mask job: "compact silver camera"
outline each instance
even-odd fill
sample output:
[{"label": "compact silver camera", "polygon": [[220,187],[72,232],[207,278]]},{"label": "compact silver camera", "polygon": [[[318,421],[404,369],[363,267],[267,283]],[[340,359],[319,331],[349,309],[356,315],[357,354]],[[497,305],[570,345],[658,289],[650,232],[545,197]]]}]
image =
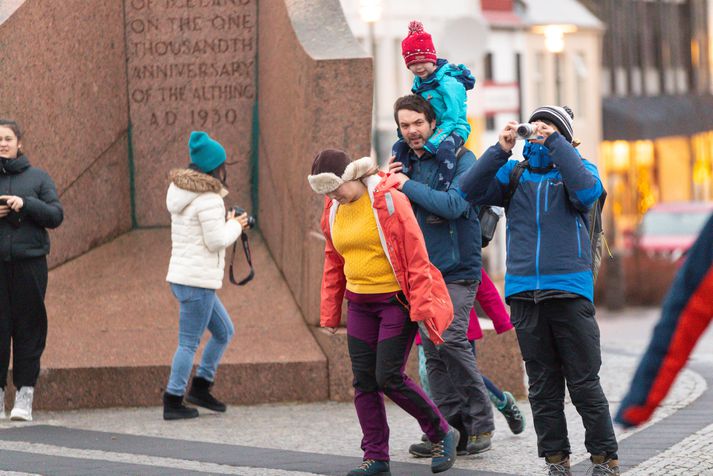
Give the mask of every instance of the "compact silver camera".
[{"label": "compact silver camera", "polygon": [[528,123],[522,123],[517,126],[516,131],[517,137],[518,139],[527,140],[543,138],[541,136],[537,135],[536,131],[536,127],[532,124]]}]

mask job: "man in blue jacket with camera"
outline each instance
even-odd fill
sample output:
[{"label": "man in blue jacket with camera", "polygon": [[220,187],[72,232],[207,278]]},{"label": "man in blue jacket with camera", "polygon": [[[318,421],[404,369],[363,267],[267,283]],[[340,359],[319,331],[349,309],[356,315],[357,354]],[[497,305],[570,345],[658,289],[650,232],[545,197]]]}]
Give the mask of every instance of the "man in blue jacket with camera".
[{"label": "man in blue jacket with camera", "polygon": [[[436,127],[436,115],[430,104],[419,95],[409,95],[398,99],[394,106],[395,120],[408,149],[404,162],[391,161],[390,169],[401,181],[400,189],[410,200],[426,242],[429,258],[442,274],[454,307],[454,320],[443,335],[445,343],[437,348],[422,332],[421,337],[426,356],[429,381],[435,403],[449,423],[462,433],[458,447],[459,454],[474,454],[490,449],[494,424],[490,400],[472,350],[466,335],[470,313],[481,277],[481,231],[476,211],[462,196],[457,187],[459,180],[475,162],[474,154],[468,150],[456,161],[454,179],[447,183],[439,178],[439,162],[424,147]],[[429,450],[427,443],[412,445],[410,453],[424,458]]]},{"label": "man in blue jacket with camera", "polygon": [[529,163],[515,183],[511,183],[518,160],[509,160],[516,142],[518,124],[510,121],[500,134],[498,143],[488,149],[473,168],[461,180],[461,189],[472,204],[505,206],[507,221],[507,265],[505,292],[529,379],[529,395],[538,442],[539,456],[546,459],[550,475],[570,475],[570,447],[564,410],[565,383],[585,427],[585,445],[591,456],[591,473],[597,476],[619,474],[618,449],[606,398],[599,381],[599,371],[601,364],[600,338],[593,301],[592,255],[589,234],[589,210],[604,190],[595,165],[583,159],[573,144],[573,112],[567,107],[545,106],[535,110],[528,122],[534,126],[534,134],[525,145],[523,154]]}]

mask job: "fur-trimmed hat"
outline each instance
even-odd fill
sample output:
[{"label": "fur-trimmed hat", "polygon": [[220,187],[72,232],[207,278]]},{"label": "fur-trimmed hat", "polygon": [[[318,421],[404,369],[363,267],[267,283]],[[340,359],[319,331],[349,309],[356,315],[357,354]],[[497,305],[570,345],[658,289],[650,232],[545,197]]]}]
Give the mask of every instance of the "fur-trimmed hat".
[{"label": "fur-trimmed hat", "polygon": [[569,143],[573,142],[573,123],[574,113],[568,106],[544,106],[535,110],[531,116],[528,122],[532,123],[537,120],[545,120],[554,124]]},{"label": "fur-trimmed hat", "polygon": [[344,183],[362,178],[367,175],[376,168],[376,164],[371,157],[364,157],[355,161],[351,161],[347,154],[343,151],[335,149],[325,149],[317,154],[312,164],[311,174],[307,177],[311,187],[316,193],[323,194],[331,193]]},{"label": "fur-trimmed hat", "polygon": [[431,35],[425,31],[422,23],[418,21],[411,21],[409,25],[409,32],[406,38],[402,42],[402,55],[405,61],[407,67],[415,63],[431,62],[435,64],[437,60],[436,52]]}]

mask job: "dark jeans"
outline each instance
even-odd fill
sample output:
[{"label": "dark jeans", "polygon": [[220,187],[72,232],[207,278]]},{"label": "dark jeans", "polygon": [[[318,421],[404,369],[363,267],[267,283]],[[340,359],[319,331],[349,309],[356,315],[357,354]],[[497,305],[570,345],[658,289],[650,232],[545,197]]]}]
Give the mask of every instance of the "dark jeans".
[{"label": "dark jeans", "polygon": [[13,357],[13,382],[15,387],[35,386],[40,372],[40,358],[44,350],[47,336],[47,317],[44,301],[48,277],[46,257],[9,261],[0,261],[0,387],[4,389],[7,382],[11,345]]},{"label": "dark jeans", "polygon": [[542,457],[560,452],[570,454],[570,446],[564,410],[565,383],[568,389],[571,399],[582,419],[585,430],[585,447],[591,454],[615,457],[618,449],[613,429],[608,402],[601,387],[598,374],[601,364],[600,335],[593,303],[584,298],[569,299],[550,299],[538,302],[514,299],[510,301],[512,322],[516,330],[529,381],[529,396],[538,443],[538,454]]},{"label": "dark jeans", "polygon": [[389,429],[386,417],[383,394],[387,396],[405,411],[417,419],[423,432],[434,442],[442,440],[448,430],[448,424],[434,404],[417,384],[404,374],[405,365],[417,331],[417,324],[411,321],[404,308],[388,295],[358,295],[347,291],[348,307],[347,329],[349,350],[354,378],[355,406],[363,434],[362,445],[365,459],[389,461]]}]

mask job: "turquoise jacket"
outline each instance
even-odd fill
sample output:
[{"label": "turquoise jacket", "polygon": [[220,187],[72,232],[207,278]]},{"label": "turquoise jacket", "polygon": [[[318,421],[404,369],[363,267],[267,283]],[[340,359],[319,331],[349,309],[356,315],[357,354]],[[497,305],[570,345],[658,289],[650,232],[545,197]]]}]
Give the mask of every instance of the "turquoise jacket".
[{"label": "turquoise jacket", "polygon": [[449,64],[445,59],[439,59],[437,63],[437,70],[424,80],[418,77],[414,78],[412,93],[420,95],[429,102],[436,112],[436,130],[427,143],[425,147],[428,152],[435,154],[441,142],[453,133],[457,133],[463,140],[467,141],[471,129],[467,120],[466,93],[466,88],[471,89],[475,81],[469,70],[462,65]]}]

